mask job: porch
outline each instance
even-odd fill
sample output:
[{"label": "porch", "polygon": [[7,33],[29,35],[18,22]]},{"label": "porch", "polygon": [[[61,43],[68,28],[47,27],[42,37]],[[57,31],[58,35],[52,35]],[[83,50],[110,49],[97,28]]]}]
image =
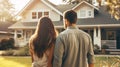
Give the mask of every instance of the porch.
[{"label": "porch", "polygon": [[85,28],[83,29],[82,27],[83,30],[91,35],[93,42],[94,45],[98,45],[100,48],[101,51],[102,47],[103,46],[105,45],[109,47],[105,49],[108,53],[109,51],[109,54],[117,54],[118,55],[119,54],[120,56],[120,32],[119,27],[111,27],[113,28],[109,27],[95,27],[93,28]]}]

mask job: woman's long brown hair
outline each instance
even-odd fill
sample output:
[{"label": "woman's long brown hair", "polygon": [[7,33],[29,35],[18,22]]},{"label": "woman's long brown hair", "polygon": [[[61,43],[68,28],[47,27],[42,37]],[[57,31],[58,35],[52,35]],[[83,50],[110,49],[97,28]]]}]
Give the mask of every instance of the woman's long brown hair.
[{"label": "woman's long brown hair", "polygon": [[37,27],[32,40],[33,40],[33,45],[35,54],[40,58],[43,57],[44,53],[47,49],[52,48],[50,47],[54,44],[56,37],[55,29],[53,24],[50,18],[46,17],[42,17],[39,21],[37,25]]}]

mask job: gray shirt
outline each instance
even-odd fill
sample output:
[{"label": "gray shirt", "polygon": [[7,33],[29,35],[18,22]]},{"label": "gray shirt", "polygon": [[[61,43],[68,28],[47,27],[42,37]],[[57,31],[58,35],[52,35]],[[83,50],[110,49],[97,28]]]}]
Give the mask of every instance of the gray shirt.
[{"label": "gray shirt", "polygon": [[91,38],[88,34],[81,30],[76,27],[73,27],[71,26],[66,29],[66,30],[59,34],[58,38],[57,36],[54,52],[54,54],[53,67],[88,67],[88,64],[93,63],[94,63],[94,59],[95,61],[94,56],[93,47],[92,43]]}]

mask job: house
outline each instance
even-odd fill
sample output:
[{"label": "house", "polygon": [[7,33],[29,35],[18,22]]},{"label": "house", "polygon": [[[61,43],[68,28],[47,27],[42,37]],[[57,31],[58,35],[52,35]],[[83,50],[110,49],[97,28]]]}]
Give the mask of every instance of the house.
[{"label": "house", "polygon": [[2,39],[13,38],[14,35],[11,30],[10,30],[7,28],[13,24],[14,23],[10,22],[0,21],[0,42]]},{"label": "house", "polygon": [[[62,16],[64,11],[71,9],[77,12],[78,16],[77,26],[81,29],[85,31],[90,34],[93,40],[93,44],[96,45],[98,45],[100,47],[105,44],[109,46],[109,48],[114,49],[120,49],[120,20],[117,20],[112,17],[106,10],[104,6],[98,7],[95,6],[85,1],[81,1],[80,3],[70,4],[56,5],[52,3],[47,0],[30,0],[30,2],[20,11],[18,15],[21,16],[22,16],[22,20],[10,26],[9,29],[15,30],[14,31],[14,36],[15,40],[20,44],[16,44],[16,45],[23,46],[27,43],[30,37],[34,32],[36,28],[37,23],[39,18],[43,16],[47,16],[52,19],[52,20],[54,24],[56,29],[60,32],[64,30],[62,18],[64,17]],[[18,31],[20,35],[18,38]]]}]

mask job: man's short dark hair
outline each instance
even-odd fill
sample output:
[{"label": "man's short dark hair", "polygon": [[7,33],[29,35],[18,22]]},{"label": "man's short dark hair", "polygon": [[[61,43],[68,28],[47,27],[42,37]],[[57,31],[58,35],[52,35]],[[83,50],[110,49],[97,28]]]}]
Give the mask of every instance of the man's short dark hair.
[{"label": "man's short dark hair", "polygon": [[76,12],[72,10],[67,10],[69,11],[64,12],[64,19],[66,19],[72,24],[77,22],[77,13]]}]

